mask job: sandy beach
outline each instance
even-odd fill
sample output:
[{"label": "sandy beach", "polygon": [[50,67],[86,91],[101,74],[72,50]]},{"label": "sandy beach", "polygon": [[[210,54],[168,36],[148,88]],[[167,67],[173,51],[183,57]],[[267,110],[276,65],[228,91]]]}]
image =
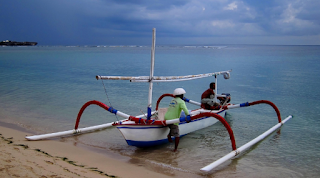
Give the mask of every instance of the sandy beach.
[{"label": "sandy beach", "polygon": [[168,177],[170,176],[148,170],[143,167],[110,157],[106,155],[97,153],[74,145],[53,140],[31,141],[26,141],[25,136],[30,134],[14,129],[2,126],[0,126],[0,177],[6,178],[9,177],[19,177],[30,178],[39,177],[43,178],[48,177],[52,177],[56,178],[61,177],[86,177],[90,178],[109,177],[128,177],[132,178],[137,177],[142,178],[147,177],[151,177],[155,178],[160,177]]}]

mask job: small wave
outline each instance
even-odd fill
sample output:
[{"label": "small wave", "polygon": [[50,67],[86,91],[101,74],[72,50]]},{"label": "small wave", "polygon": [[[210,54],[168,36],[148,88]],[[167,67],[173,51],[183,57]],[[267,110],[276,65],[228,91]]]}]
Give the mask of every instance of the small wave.
[{"label": "small wave", "polygon": [[65,46],[68,47],[80,47],[78,46]]},{"label": "small wave", "polygon": [[183,46],[183,48],[200,48],[215,49],[220,49],[227,48],[227,46]]},{"label": "small wave", "polygon": [[219,49],[222,49],[228,47],[226,46],[202,46],[205,48]]},{"label": "small wave", "polygon": [[156,161],[145,160],[147,161],[158,166],[165,168],[169,168],[170,169],[179,171],[189,173],[193,173],[191,171],[180,168],[174,167],[174,166],[163,163],[155,162]]}]

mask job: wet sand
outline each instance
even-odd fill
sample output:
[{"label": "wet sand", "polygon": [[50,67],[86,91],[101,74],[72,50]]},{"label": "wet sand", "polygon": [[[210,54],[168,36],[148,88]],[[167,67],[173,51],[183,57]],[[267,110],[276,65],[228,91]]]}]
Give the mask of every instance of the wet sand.
[{"label": "wet sand", "polygon": [[24,136],[31,134],[5,126],[0,126],[0,177],[21,177],[28,178],[39,177],[43,178],[48,177],[87,177],[91,178],[106,177],[135,177],[144,178],[154,177],[152,178],[172,177],[167,175],[152,171],[138,165],[132,164],[125,161],[110,157],[108,155],[95,152],[68,143],[60,142],[55,140],[27,141]]}]

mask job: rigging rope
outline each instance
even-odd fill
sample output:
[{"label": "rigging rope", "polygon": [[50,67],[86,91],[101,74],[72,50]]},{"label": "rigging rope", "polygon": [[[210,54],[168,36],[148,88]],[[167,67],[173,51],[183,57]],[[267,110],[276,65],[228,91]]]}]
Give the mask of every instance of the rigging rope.
[{"label": "rigging rope", "polygon": [[[106,96],[108,101],[110,105],[111,108],[112,106],[112,105],[108,96],[106,88],[104,83],[103,80],[101,80],[103,85]],[[118,122],[119,120],[119,119],[116,114],[115,116],[117,120]]]}]

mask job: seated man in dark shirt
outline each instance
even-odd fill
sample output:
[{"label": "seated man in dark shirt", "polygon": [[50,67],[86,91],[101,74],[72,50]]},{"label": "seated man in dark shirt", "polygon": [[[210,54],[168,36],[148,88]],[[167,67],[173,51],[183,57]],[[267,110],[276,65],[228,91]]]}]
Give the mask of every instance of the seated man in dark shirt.
[{"label": "seated man in dark shirt", "polygon": [[220,104],[215,102],[214,103],[214,98],[215,92],[214,94],[215,87],[215,83],[213,82],[211,83],[210,84],[210,88],[205,91],[201,96],[201,106],[204,110],[205,109],[211,110],[218,109],[220,108]]}]

